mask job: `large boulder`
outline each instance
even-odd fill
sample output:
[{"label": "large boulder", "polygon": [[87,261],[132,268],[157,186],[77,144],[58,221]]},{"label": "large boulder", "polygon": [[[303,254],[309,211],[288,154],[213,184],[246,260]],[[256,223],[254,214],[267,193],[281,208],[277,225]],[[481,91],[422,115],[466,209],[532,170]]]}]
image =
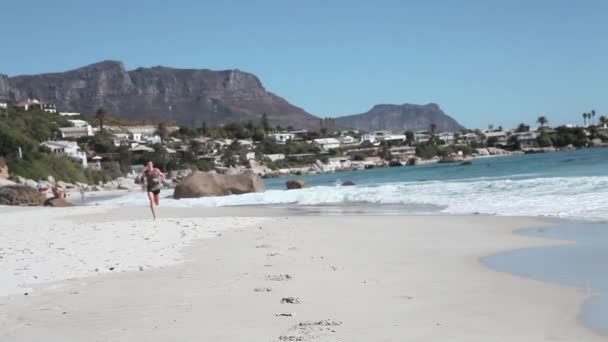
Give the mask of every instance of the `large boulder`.
[{"label": "large boulder", "polygon": [[262,176],[272,172],[270,168],[265,165],[261,165],[256,161],[250,158],[249,163],[249,169],[255,174]]},{"label": "large boulder", "polygon": [[264,191],[264,185],[263,181],[259,176],[251,174],[227,175],[197,171],[184,179],[175,187],[174,198],[178,199],[183,198],[192,198],[214,196],[221,196],[235,194],[239,194]]},{"label": "large boulder", "polygon": [[63,198],[57,197],[47,199],[44,203],[44,206],[59,207],[70,207],[74,205],[70,202],[69,202]]},{"label": "large boulder", "polygon": [[6,179],[0,178],[0,187],[10,185],[16,185],[16,183],[8,179]]},{"label": "large boulder", "polygon": [[452,154],[453,155],[443,156],[439,161],[439,163],[454,163],[459,162],[461,163],[465,161],[465,159],[464,157],[460,155]]},{"label": "large boulder", "polygon": [[307,186],[306,182],[302,180],[294,179],[293,180],[289,180],[286,182],[286,186],[287,190],[294,189],[299,189],[306,188]]},{"label": "large boulder", "polygon": [[477,148],[476,151],[478,155],[483,156],[487,156],[491,155],[490,151],[486,148]]},{"label": "large boulder", "polygon": [[46,199],[46,196],[35,189],[31,187],[23,185],[7,185],[0,188],[0,205],[32,206],[42,206]]},{"label": "large boulder", "polygon": [[141,190],[141,186],[135,183],[135,180],[132,178],[124,177],[120,177],[115,180],[117,184],[117,189],[123,190],[136,191]]}]

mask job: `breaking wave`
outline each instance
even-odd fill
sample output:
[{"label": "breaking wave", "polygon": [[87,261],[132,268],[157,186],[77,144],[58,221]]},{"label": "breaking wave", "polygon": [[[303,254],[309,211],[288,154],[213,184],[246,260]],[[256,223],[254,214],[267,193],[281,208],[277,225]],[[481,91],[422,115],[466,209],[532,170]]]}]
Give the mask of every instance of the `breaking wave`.
[{"label": "breaking wave", "polygon": [[[163,199],[163,206],[188,207],[208,207],[254,205],[333,205],[366,204],[381,205],[385,204],[398,205],[428,205],[440,208],[440,212],[452,214],[474,214],[472,213],[512,216],[547,216],[593,220],[608,220],[608,176],[588,176],[586,177],[559,177],[516,179],[484,179],[461,181],[419,181],[390,183],[362,186],[319,186],[298,190],[268,190],[261,193],[177,200],[170,198]],[[130,193],[125,196],[98,203],[102,205],[147,205],[147,198],[141,193]],[[162,195],[172,194],[166,191]]]}]

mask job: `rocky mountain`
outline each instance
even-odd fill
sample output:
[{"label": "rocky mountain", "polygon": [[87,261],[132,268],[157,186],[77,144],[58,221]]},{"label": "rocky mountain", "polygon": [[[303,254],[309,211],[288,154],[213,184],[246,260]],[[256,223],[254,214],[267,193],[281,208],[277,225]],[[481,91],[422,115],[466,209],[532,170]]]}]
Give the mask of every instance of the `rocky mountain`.
[{"label": "rocky mountain", "polygon": [[381,104],[375,106],[365,113],[353,115],[344,116],[336,118],[336,125],[366,131],[386,130],[398,132],[409,130],[413,131],[430,129],[431,124],[436,124],[436,131],[457,131],[465,128],[451,117],[445,114],[437,104],[431,103],[426,105],[404,104],[400,105],[388,104]]},{"label": "rocky mountain", "polygon": [[0,100],[19,101],[34,98],[56,104],[57,110],[69,112],[79,112],[86,115],[92,115],[100,106],[111,116],[150,121],[164,121],[173,120],[180,124],[200,127],[204,121],[209,127],[237,120],[259,122],[263,113],[267,113],[270,125],[292,126],[300,128],[315,129],[319,127],[319,119],[280,97],[265,90],[261,82],[255,75],[237,70],[214,71],[203,69],[178,69],[165,67],[140,68],[130,71],[125,70],[123,63],[116,61],[105,61],[73,70],[59,73],[9,77],[0,74]]}]

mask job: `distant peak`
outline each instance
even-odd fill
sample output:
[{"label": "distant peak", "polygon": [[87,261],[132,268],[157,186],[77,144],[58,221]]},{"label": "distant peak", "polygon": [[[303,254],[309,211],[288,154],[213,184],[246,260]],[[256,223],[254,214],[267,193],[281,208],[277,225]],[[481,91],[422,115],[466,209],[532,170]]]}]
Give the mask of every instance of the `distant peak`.
[{"label": "distant peak", "polygon": [[114,60],[104,60],[99,62],[93,63],[83,67],[83,68],[99,66],[119,66],[124,68],[124,65],[122,61]]}]

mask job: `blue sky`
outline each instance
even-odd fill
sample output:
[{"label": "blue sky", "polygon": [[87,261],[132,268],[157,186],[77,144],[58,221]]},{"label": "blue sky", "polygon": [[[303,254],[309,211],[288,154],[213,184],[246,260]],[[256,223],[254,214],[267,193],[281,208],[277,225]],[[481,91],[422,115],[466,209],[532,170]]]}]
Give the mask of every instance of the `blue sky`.
[{"label": "blue sky", "polygon": [[507,127],[523,122],[532,124],[539,115],[546,115],[552,124],[582,123],[581,113],[593,109],[608,116],[608,0],[545,0],[341,1],[335,0],[279,1],[98,1],[85,5],[85,0],[23,1],[5,0],[0,18],[2,30],[0,72],[10,75],[63,71],[106,59],[122,60],[128,69],[160,65],[188,68],[229,69],[237,68],[258,75],[266,88],[315,115],[326,117],[360,113],[379,103],[437,103],[449,114],[468,127],[485,127],[490,123]]}]

